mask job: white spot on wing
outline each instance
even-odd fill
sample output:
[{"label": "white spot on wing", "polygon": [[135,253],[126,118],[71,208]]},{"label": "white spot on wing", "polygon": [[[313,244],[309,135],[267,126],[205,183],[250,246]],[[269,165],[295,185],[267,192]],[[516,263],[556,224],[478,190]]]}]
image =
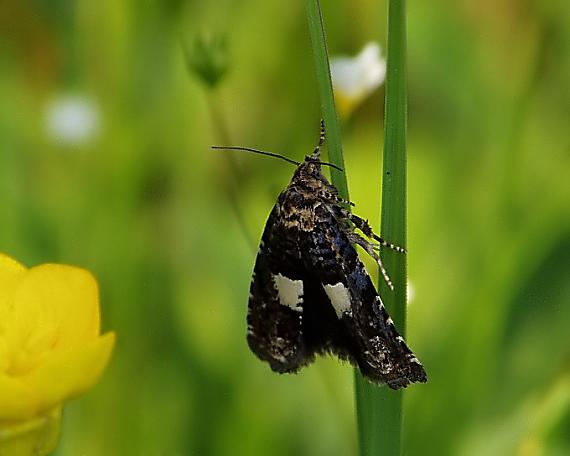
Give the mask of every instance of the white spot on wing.
[{"label": "white spot on wing", "polygon": [[303,280],[292,280],[280,274],[278,274],[273,276],[274,284],[278,294],[279,300],[281,305],[287,306],[297,311],[303,311],[299,306],[303,301]]},{"label": "white spot on wing", "polygon": [[346,313],[350,311],[350,295],[347,289],[342,282],[336,283],[338,284],[332,285],[328,284],[323,286],[324,289],[331,302],[336,313],[338,318],[342,317],[343,313]]}]

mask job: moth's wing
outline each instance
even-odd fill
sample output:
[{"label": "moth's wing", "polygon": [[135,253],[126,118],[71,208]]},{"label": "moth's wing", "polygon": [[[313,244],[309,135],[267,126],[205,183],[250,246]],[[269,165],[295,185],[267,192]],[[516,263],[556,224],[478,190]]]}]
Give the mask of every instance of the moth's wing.
[{"label": "moth's wing", "polygon": [[303,339],[307,352],[319,354],[334,353],[342,359],[348,360],[356,366],[356,359],[351,355],[358,350],[349,332],[348,327],[340,321],[321,283],[321,276],[315,270],[305,267],[303,315]]},{"label": "moth's wing", "polygon": [[[346,331],[335,329],[335,333],[343,336],[331,338],[331,351],[356,363],[364,376],[374,383],[385,383],[392,388],[397,389],[414,382],[427,382],[427,376],[421,364],[406,344],[396,329],[354,247],[350,242],[343,226],[332,214],[325,204],[317,208],[316,217],[318,221],[313,232],[306,232],[300,242],[305,266],[316,278],[315,282],[320,283],[336,316]],[[313,303],[306,300],[305,309]]]},{"label": "moth's wing", "polygon": [[272,370],[281,373],[298,371],[300,367],[312,361],[314,356],[304,343],[302,330],[303,318],[303,279],[302,264],[296,238],[279,223],[278,209],[277,205],[272,211],[267,221],[254,268],[250,291],[247,320],[248,327],[247,340],[250,348],[260,359],[268,362]]}]

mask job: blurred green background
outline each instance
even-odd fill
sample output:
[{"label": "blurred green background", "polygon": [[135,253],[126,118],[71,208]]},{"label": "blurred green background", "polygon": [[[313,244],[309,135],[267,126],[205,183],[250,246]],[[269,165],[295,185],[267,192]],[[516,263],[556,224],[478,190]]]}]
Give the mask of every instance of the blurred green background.
[{"label": "blurred green background", "polygon": [[[70,263],[91,269],[99,279],[105,329],[118,331],[118,344],[111,364],[98,387],[66,407],[59,456],[140,455],[348,455],[357,453],[351,369],[333,359],[322,359],[296,376],[276,376],[249,352],[245,340],[245,319],[249,282],[257,240],[277,195],[289,180],[294,168],[279,161],[238,153],[210,151],[208,146],[225,142],[262,148],[300,159],[314,146],[320,112],[303,2],[154,0],[138,1],[6,0],[0,3],[0,249],[30,266],[42,262]],[[430,383],[410,387],[405,398],[405,454],[415,455],[569,455],[570,446],[570,3],[552,0],[437,0],[409,2],[409,275],[413,292],[409,308],[408,340],[427,368]],[[383,114],[383,87],[361,105],[343,127],[346,170],[356,212],[378,226]],[[330,54],[355,54],[370,39],[385,44],[386,5],[384,1],[323,1]],[[206,34],[227,39],[229,71],[213,91],[187,68],[183,46]]]}]

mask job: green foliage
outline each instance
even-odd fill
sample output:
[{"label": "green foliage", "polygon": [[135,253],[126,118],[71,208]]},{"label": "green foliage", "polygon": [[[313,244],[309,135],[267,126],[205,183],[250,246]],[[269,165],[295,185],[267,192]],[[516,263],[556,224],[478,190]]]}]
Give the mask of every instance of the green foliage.
[{"label": "green foliage", "polygon": [[215,87],[221,80],[226,73],[229,65],[228,59],[227,38],[224,36],[213,36],[209,34],[202,34],[193,38],[190,45],[183,46],[189,71],[196,74],[205,84],[211,87]]},{"label": "green foliage", "polygon": [[[384,162],[382,226],[387,239],[397,239],[398,245],[405,245],[406,233],[406,118],[405,8],[399,0],[390,4],[390,19],[388,31],[389,52],[388,57],[388,72],[386,96],[386,144],[384,154]],[[384,454],[389,455],[399,455],[401,451],[402,393],[371,385],[355,370],[355,395],[360,455]],[[335,107],[322,11],[318,0],[307,0],[307,11],[309,27],[313,49],[321,106],[329,132],[330,161],[343,168],[344,164],[340,134]],[[396,287],[394,296],[381,278],[380,288],[388,306],[403,334],[405,327],[406,289],[406,267],[405,258],[387,254],[387,264],[394,266],[388,269],[393,272]],[[349,200],[346,173],[332,172],[332,180],[342,198]]]},{"label": "green foliage", "polygon": [[[406,147],[407,107],[406,23],[406,0],[388,0],[387,69],[385,98],[384,143],[382,185],[381,230],[382,236],[402,247],[407,247],[407,151]],[[372,427],[369,438],[364,442],[366,450],[363,454],[371,456],[375,455],[398,456],[402,453],[402,430],[403,418],[402,413],[403,391],[393,391],[386,388],[374,389],[361,382],[360,389],[369,395],[368,400],[361,401],[364,406],[372,410],[368,410],[368,427]],[[378,287],[380,295],[402,336],[406,337],[407,280],[407,254],[399,254],[389,249],[382,249],[382,259],[394,285],[394,290],[390,290],[385,281],[380,276]],[[422,387],[412,385],[410,389],[418,388],[420,395]]]},{"label": "green foliage", "polygon": [[[325,27],[319,0],[307,0],[306,5],[309,31],[315,60],[315,66],[319,96],[323,118],[326,127],[327,147],[330,162],[335,164],[344,171],[344,163],[339,120],[336,112],[332,85]],[[331,178],[341,197],[346,200],[350,200],[346,174],[334,168],[331,168]]]},{"label": "green foliage", "polygon": [[[213,132],[204,84],[188,75],[179,30],[188,38],[201,30],[226,28],[233,65],[218,87],[218,100],[235,143],[284,153],[298,160],[313,149],[320,111],[309,37],[302,3],[260,1],[177,3],[176,11],[160,2],[60,2],[52,9],[42,3],[11,0],[0,6],[2,49],[0,67],[0,249],[30,265],[52,260],[91,268],[99,278],[105,328],[118,331],[118,344],[110,368],[96,388],[64,409],[61,445],[56,455],[227,455],[356,454],[356,445],[351,368],[324,358],[297,376],[277,376],[249,353],[245,340],[246,305],[253,255],[227,201],[225,159],[208,148],[221,141]],[[409,119],[408,142],[408,274],[413,290],[408,317],[408,340],[428,370],[429,383],[406,390],[403,451],[409,455],[569,454],[570,382],[568,331],[570,324],[569,251],[568,111],[564,95],[569,71],[570,17],[564,2],[507,3],[490,11],[489,3],[441,1],[410,3],[408,62]],[[343,132],[346,171],[358,212],[378,227],[379,142],[384,135],[378,132],[381,90],[358,109]],[[248,155],[235,157],[242,175],[239,197],[246,226],[257,239],[276,196],[293,171],[286,163]],[[385,37],[386,6],[376,1],[324,3],[330,55],[357,52],[371,37]],[[100,128],[88,142],[63,144],[45,132],[46,105],[67,90],[91,99],[99,110]]]}]

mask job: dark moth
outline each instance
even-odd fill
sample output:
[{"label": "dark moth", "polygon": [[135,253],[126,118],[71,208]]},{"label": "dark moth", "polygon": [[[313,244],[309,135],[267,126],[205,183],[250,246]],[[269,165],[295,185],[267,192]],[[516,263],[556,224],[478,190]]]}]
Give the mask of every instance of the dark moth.
[{"label": "dark moth", "polygon": [[[270,214],[263,233],[254,269],[249,298],[247,342],[252,351],[262,360],[268,362],[273,371],[281,373],[293,373],[312,362],[316,355],[331,353],[359,368],[364,377],[376,384],[387,384],[390,388],[398,389],[415,382],[427,382],[427,377],[422,365],[397,331],[355,249],[356,244],[360,245],[382,265],[376,250],[380,245],[403,251],[375,235],[366,221],[352,214],[346,209],[347,203],[338,197],[336,188],[328,182],[321,170],[320,149],[324,141],[324,129],[321,127],[321,139],[313,154],[299,164],[290,183],[280,195]],[[374,244],[355,232],[354,227],[380,243]],[[382,267],[383,273],[391,288],[391,283]]]}]

